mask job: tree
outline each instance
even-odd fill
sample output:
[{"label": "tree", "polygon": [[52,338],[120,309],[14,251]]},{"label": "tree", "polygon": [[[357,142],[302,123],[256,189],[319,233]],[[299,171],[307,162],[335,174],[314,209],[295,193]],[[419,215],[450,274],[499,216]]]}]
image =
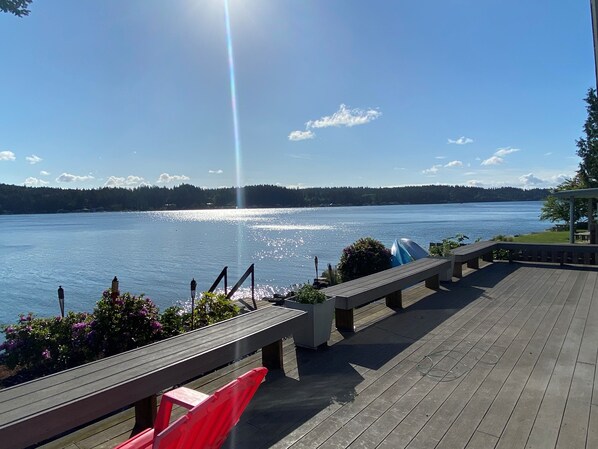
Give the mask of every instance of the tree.
[{"label": "tree", "polygon": [[27,8],[32,1],[33,0],[0,0],[0,11],[13,14],[19,17],[27,16],[30,12]]},{"label": "tree", "polygon": [[[568,200],[559,199],[553,196],[548,196],[542,207],[540,218],[542,220],[548,220],[552,222],[559,221],[569,222],[570,214],[570,206]],[[553,190],[556,192],[566,190],[572,190],[581,189],[586,187],[579,175],[571,179],[567,179]],[[580,220],[581,217],[587,216],[587,205],[585,200],[577,199],[574,204],[574,223]]]},{"label": "tree", "polygon": [[576,141],[577,149],[577,154],[582,160],[580,164],[578,173],[581,180],[584,185],[589,188],[598,187],[598,99],[595,89],[590,88],[585,99],[587,104],[586,109],[588,114],[583,128],[585,136]]}]

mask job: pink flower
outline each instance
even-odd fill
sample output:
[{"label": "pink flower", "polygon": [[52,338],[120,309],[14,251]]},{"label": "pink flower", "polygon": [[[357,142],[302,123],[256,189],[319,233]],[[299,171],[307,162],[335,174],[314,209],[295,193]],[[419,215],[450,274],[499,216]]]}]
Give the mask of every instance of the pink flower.
[{"label": "pink flower", "polygon": [[49,350],[50,349],[45,349],[42,353],[42,357],[46,360],[52,359],[51,358],[51,354]]}]

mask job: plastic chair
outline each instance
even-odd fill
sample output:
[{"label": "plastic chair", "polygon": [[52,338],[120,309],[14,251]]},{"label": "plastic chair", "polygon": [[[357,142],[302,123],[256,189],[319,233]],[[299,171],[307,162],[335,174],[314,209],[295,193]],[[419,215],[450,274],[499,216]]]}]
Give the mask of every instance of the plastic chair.
[{"label": "plastic chair", "polygon": [[[216,449],[221,447],[231,430],[238,422],[242,414],[261,383],[267,372],[267,368],[256,368],[246,373],[218,390],[211,396],[183,387],[168,392],[163,395],[155,422],[154,428],[147,429],[118,446],[114,449]],[[189,409],[186,415],[169,424],[172,408],[175,404]]]}]

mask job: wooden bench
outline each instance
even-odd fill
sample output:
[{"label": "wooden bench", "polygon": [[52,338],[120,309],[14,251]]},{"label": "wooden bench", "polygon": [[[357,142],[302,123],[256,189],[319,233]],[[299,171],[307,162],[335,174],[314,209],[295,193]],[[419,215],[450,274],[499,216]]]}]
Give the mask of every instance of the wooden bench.
[{"label": "wooden bench", "polygon": [[326,295],[335,298],[335,320],[337,329],[341,331],[354,331],[354,309],[386,296],[386,305],[394,308],[402,308],[402,299],[401,290],[420,282],[425,281],[428,288],[439,289],[439,277],[441,273],[450,270],[450,261],[446,259],[434,258],[424,258],[413,262],[327,288],[322,290]]},{"label": "wooden bench", "polygon": [[156,393],[225,365],[257,350],[262,349],[263,364],[270,369],[282,368],[282,339],[290,335],[303,323],[305,312],[273,306],[244,314],[231,319],[114,356],[103,359],[6,389],[0,390],[0,446],[13,449],[23,448],[51,438],[135,403],[136,429],[140,430],[152,426],[156,415]]},{"label": "wooden bench", "polygon": [[479,258],[481,257],[487,261],[492,261],[493,250],[498,249],[498,243],[494,241],[481,241],[475,243],[462,246],[452,250],[452,254],[454,261],[453,272],[453,276],[460,278],[463,276],[462,271],[462,267],[463,263],[467,263],[467,267],[477,269],[479,268]]}]

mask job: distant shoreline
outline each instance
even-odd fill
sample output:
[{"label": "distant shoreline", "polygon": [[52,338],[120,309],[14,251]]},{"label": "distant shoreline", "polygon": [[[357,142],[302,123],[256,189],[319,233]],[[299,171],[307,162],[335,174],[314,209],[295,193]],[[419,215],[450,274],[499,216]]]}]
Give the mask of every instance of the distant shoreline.
[{"label": "distant shoreline", "polygon": [[421,205],[528,201],[543,201],[551,192],[547,189],[532,189],[526,190],[512,187],[488,188],[457,186],[416,186],[379,188],[359,187],[342,187],[297,189],[268,185],[248,186],[240,189],[232,188],[205,189],[185,184],[173,188],[159,187],[140,187],[132,189],[118,188],[104,188],[85,190],[42,187],[28,187],[0,184],[0,215],[112,212],[133,212],[185,210],[284,208],[344,207],[400,205]]}]

